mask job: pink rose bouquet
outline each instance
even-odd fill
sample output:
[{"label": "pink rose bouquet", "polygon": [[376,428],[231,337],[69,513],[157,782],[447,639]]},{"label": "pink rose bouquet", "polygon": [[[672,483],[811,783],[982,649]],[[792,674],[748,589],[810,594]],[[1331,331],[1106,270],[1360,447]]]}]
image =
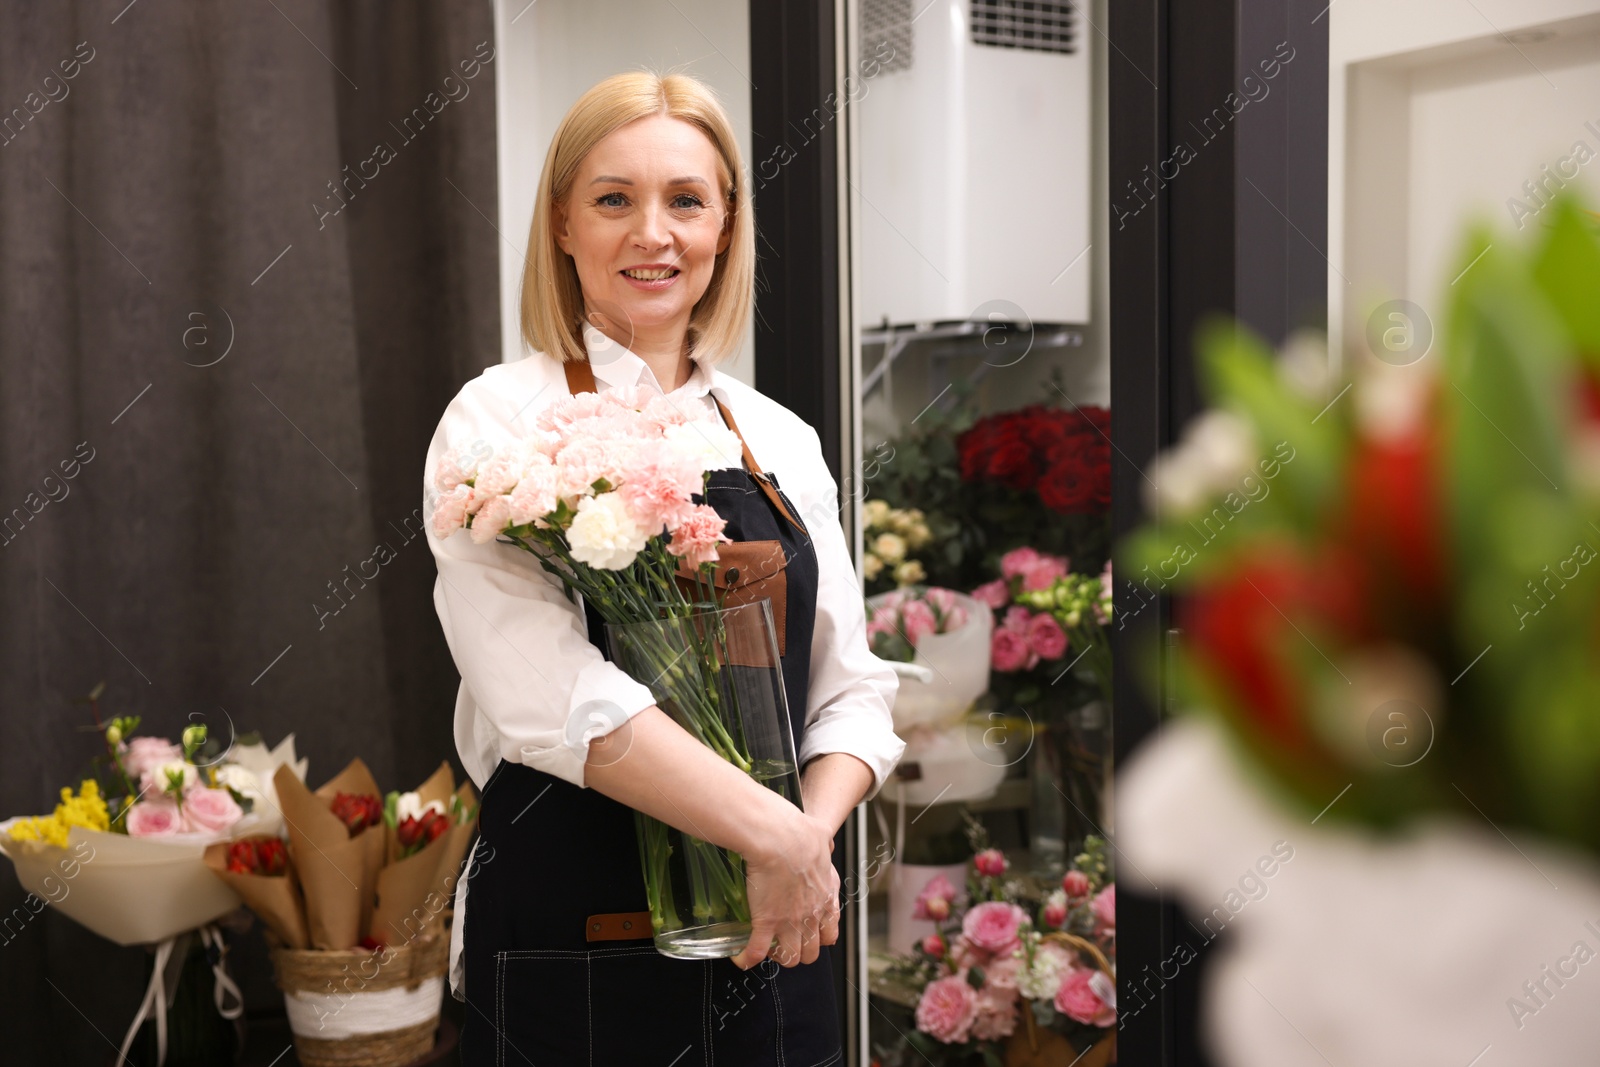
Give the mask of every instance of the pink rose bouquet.
[{"label": "pink rose bouquet", "polygon": [[975,588],[970,595],[991,606],[998,621],[991,639],[991,663],[997,692],[1017,688],[1017,681],[1007,684],[1002,677],[1041,672],[1041,684],[1053,684],[1070,669],[1099,690],[1099,695],[1109,703],[1111,662],[1109,640],[1105,632],[1112,613],[1112,566],[1109,560],[1098,576],[1071,572],[1069,558],[1041,553],[1031,547],[1020,547],[1000,557],[1001,577]]},{"label": "pink rose bouquet", "polygon": [[906,662],[914,661],[917,646],[926,635],[952,632],[966,625],[969,619],[969,613],[951,590],[939,587],[908,586],[874,598],[875,607],[869,613],[867,625],[868,640],[874,654],[884,659]]},{"label": "pink rose bouquet", "polygon": [[969,837],[976,847],[963,893],[941,874],[932,878],[917,897],[913,917],[934,920],[939,928],[916,945],[909,956],[895,958],[888,969],[889,981],[916,991],[910,1029],[904,1032],[907,1050],[885,1050],[884,1062],[955,1064],[1004,1062],[1006,1044],[1043,1028],[1057,1032],[1080,1052],[1101,1040],[1116,1022],[1114,893],[1105,841],[1092,836],[1059,883],[1041,892],[1028,880],[1008,874],[1010,865],[1002,851],[988,846],[982,826],[969,819]]}]

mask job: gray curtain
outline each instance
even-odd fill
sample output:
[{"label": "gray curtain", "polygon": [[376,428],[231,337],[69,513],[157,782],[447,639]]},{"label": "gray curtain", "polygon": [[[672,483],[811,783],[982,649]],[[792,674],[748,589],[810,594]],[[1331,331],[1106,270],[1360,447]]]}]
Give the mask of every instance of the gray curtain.
[{"label": "gray curtain", "polygon": [[[0,815],[47,812],[95,750],[84,694],[105,679],[102,713],[143,715],[142,731],[176,738],[189,721],[261,731],[271,743],[293,730],[315,786],[359,755],[385,788],[410,787],[455,753],[450,721],[457,678],[430,601],[433,572],[419,500],[424,449],[445,403],[499,351],[493,16],[488,0],[430,4],[275,0],[246,4],[0,0],[0,681]],[[138,1005],[147,951],[111,945],[49,910],[32,919],[9,862],[0,863],[1,1059],[14,1064],[106,1064]],[[282,1011],[256,930],[232,957],[252,1016]]]}]

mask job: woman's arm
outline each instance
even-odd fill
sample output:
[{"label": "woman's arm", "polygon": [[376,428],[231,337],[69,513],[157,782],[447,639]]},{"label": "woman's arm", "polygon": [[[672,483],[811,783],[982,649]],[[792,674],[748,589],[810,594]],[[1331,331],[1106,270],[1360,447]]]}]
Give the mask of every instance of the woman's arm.
[{"label": "woman's arm", "polygon": [[835,835],[849,814],[865,797],[874,784],[874,776],[870,767],[858,757],[842,752],[833,752],[816,757],[806,765],[802,774],[802,798],[805,811],[825,824]]},{"label": "woman's arm", "polygon": [[708,749],[655,705],[629,718],[618,728],[589,742],[584,784],[628,806],[711,843],[736,850],[745,858],[752,925],[750,943],[732,962],[744,969],[770,955],[784,965],[816,960],[819,946],[837,941],[839,879],[830,858],[836,824],[806,813]]}]

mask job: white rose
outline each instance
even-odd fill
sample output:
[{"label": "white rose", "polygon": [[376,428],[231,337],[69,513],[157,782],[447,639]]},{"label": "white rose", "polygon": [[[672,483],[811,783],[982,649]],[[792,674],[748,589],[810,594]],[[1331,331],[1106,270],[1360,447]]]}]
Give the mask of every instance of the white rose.
[{"label": "white rose", "polygon": [[619,570],[627,567],[644,547],[648,539],[646,531],[634,522],[619,495],[613,491],[580,499],[575,517],[567,532],[573,558],[588,565],[604,570]]},{"label": "white rose", "polygon": [[244,767],[234,764],[225,764],[216,769],[216,778],[219,786],[230,787],[242,795],[249,796],[262,796],[260,782],[254,773]]}]

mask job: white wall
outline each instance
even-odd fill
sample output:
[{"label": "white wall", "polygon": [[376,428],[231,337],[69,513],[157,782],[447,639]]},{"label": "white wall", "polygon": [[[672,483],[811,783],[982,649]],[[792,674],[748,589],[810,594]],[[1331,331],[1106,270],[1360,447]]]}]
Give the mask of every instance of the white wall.
[{"label": "white wall", "polygon": [[[495,68],[499,115],[499,200],[503,342],[502,360],[512,361],[525,355],[519,332],[519,287],[535,192],[551,137],[568,108],[590,86],[617,72],[645,67],[694,75],[709,84],[717,93],[737,133],[747,168],[751,149],[748,5],[742,0],[495,0],[498,43]],[[739,379],[753,383],[753,326],[738,356],[718,366]]]},{"label": "white wall", "polygon": [[[1335,352],[1360,345],[1365,318],[1375,304],[1392,297],[1412,300],[1427,310],[1437,329],[1451,278],[1458,271],[1460,227],[1474,212],[1502,231],[1518,226],[1507,201],[1516,198],[1536,209],[1521,184],[1541,177],[1541,165],[1555,166],[1581,140],[1600,157],[1600,0],[1338,0],[1330,10],[1329,237],[1329,323]],[[1600,200],[1599,158],[1578,170],[1577,182],[1592,202]],[[1522,217],[1524,233],[1538,220]]]}]

